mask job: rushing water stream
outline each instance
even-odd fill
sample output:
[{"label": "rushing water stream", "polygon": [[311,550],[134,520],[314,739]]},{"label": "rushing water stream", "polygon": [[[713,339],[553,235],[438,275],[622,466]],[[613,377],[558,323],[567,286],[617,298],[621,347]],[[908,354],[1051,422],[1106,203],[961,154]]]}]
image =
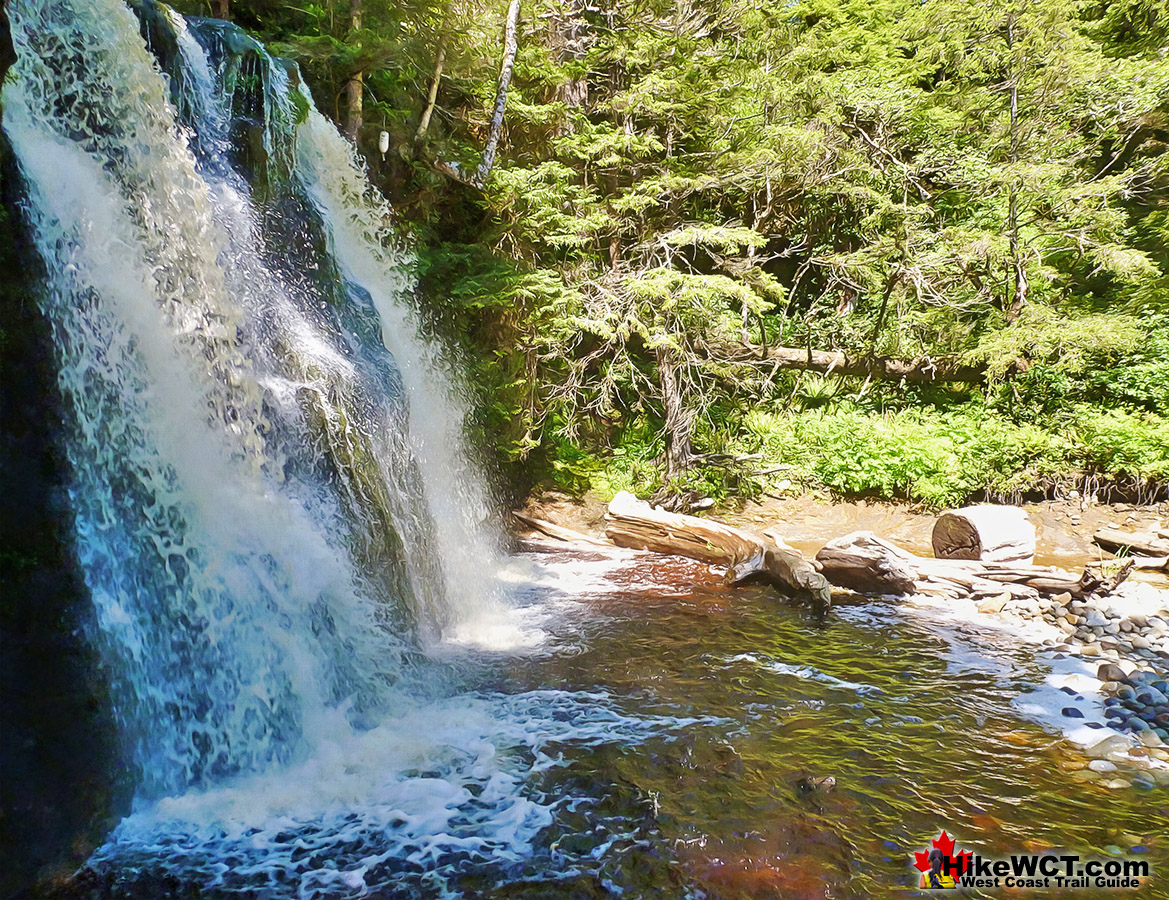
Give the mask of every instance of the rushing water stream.
[{"label": "rushing water stream", "polygon": [[[77,891],[147,899],[169,893],[287,898],[383,896],[880,896],[915,885],[909,859],[944,827],[985,854],[1048,846],[1105,854],[1136,847],[1161,872],[1169,865],[1169,804],[1162,789],[1114,791],[1065,779],[1061,743],[1020,719],[1013,698],[1042,675],[1041,665],[1000,635],[968,633],[881,602],[837,611],[823,627],[762,591],[731,594],[701,567],[620,557],[501,555],[486,493],[462,449],[462,407],[441,352],[418,336],[410,305],[410,260],[349,146],[315,108],[296,71],[230,24],[182,17],[144,0],[14,0],[9,6],[19,61],[4,91],[4,124],[26,185],[25,212],[49,274],[41,302],[56,339],[77,553],[98,620],[135,803],[93,856]],[[835,792],[801,791],[802,776],[834,776]]]}]

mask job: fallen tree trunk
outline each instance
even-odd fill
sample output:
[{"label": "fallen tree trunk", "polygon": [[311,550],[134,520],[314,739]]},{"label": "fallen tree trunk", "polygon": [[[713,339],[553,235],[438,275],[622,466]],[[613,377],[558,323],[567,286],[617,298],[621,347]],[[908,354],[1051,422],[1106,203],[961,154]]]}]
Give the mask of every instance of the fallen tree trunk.
[{"label": "fallen tree trunk", "polygon": [[570,543],[580,543],[609,548],[613,546],[611,542],[596,538],[591,535],[515,511],[511,512],[515,519],[533,531],[554,539]]},{"label": "fallen tree trunk", "polygon": [[824,576],[832,583],[864,593],[897,594],[924,593],[958,598],[963,596],[979,599],[1007,594],[1013,597],[1032,598],[1066,593],[1077,599],[1095,593],[1107,593],[1124,581],[1134,567],[1130,560],[1120,565],[1101,564],[1089,565],[1081,575],[1051,567],[1021,563],[934,559],[917,556],[868,532],[856,532],[831,541],[816,555]]},{"label": "fallen tree trunk", "polygon": [[931,539],[934,555],[937,559],[949,559],[995,561],[1017,561],[1029,564],[1033,560],[1036,544],[1035,528],[1027,519],[1026,513],[1018,507],[1002,505],[978,505],[948,512],[940,516],[934,526]]},{"label": "fallen tree trunk", "polygon": [[828,351],[789,347],[753,348],[744,345],[720,344],[708,346],[709,350],[720,358],[740,362],[755,362],[783,369],[795,369],[823,373],[919,383],[955,382],[980,383],[985,379],[985,369],[944,358],[936,359],[926,356],[905,359],[847,354],[842,351]]},{"label": "fallen tree trunk", "polygon": [[1102,529],[1093,534],[1093,541],[1100,546],[1111,551],[1118,551],[1126,548],[1151,557],[1169,556],[1169,540],[1163,539],[1156,534],[1149,532],[1140,532],[1136,533],[1124,532],[1117,529]]},{"label": "fallen tree trunk", "polygon": [[760,535],[711,520],[669,512],[649,505],[626,492],[621,492],[610,502],[606,518],[606,535],[618,546],[681,556],[726,567],[728,582],[735,584],[756,577],[769,582],[785,592],[810,600],[819,611],[826,611],[831,602],[830,584],[811,563],[796,551],[779,544],[773,537]]}]

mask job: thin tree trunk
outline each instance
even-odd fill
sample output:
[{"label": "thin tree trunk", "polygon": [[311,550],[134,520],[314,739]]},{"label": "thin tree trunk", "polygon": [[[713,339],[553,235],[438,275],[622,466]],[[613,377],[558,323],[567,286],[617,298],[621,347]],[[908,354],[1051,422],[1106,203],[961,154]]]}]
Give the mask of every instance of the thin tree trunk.
[{"label": "thin tree trunk", "polygon": [[693,456],[691,443],[692,417],[685,407],[677,379],[676,363],[673,351],[667,347],[658,347],[656,357],[665,415],[666,442],[665,461],[665,472],[667,480],[683,475],[689,469]]},{"label": "thin tree trunk", "polygon": [[445,33],[440,35],[436,58],[435,66],[428,92],[427,99],[414,139],[415,145],[420,145],[425,138],[435,106],[444,66],[446,53],[446,38]]},{"label": "thin tree trunk", "polygon": [[229,21],[231,17],[230,12],[230,0],[213,0],[212,4],[213,10],[213,17],[219,19]]},{"label": "thin tree trunk", "polygon": [[505,31],[504,49],[494,110],[484,151],[478,171],[478,179],[480,183],[485,182],[493,166],[502,129],[505,107],[517,49],[517,26],[520,9],[521,0],[510,0]]},{"label": "thin tree trunk", "polygon": [[[1007,318],[1009,322],[1017,319],[1026,305],[1029,286],[1019,240],[1018,211],[1018,184],[1016,172],[1012,171],[1009,192],[1008,221],[1008,232],[1014,279],[1014,296],[1010,307],[1007,311]],[[1018,82],[1018,73],[1013,56],[1011,60],[1010,107],[1010,160],[1013,170],[1019,159]],[[1013,12],[1007,23],[1007,51],[1013,55],[1015,40],[1015,27]]]},{"label": "thin tree trunk", "polygon": [[[359,71],[351,76],[345,87],[346,101],[346,113],[344,129],[347,136],[356,143],[363,123],[363,72]],[[362,0],[351,0],[350,9],[350,25],[351,33],[357,33],[362,28]]]},{"label": "thin tree trunk", "polygon": [[869,355],[875,353],[877,341],[886,315],[889,300],[894,289],[901,276],[901,269],[899,264],[888,278],[872,333],[870,337]]}]

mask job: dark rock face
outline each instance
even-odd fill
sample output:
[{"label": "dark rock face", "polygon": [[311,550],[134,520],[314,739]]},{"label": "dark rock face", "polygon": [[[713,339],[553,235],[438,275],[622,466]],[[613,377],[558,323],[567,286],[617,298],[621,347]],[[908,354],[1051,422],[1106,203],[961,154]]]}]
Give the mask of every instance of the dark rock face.
[{"label": "dark rock face", "polygon": [[[117,739],[101,665],[87,638],[94,628],[92,607],[70,545],[72,529],[66,493],[67,468],[57,440],[61,426],[50,330],[36,303],[37,259],[18,214],[19,177],[8,144],[0,135],[0,389],[0,724],[0,844],[8,851],[0,872],[0,896],[21,895],[31,884],[62,869],[75,869],[107,830],[116,794],[126,792],[116,786]],[[11,63],[6,18],[0,21],[0,73]]]}]

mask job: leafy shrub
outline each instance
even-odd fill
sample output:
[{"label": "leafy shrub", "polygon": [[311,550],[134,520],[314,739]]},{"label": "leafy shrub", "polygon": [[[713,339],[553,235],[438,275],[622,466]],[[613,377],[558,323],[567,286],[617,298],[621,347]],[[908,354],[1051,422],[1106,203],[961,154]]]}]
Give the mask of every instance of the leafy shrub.
[{"label": "leafy shrub", "polygon": [[1077,407],[1075,428],[1082,461],[1090,469],[1112,475],[1129,475],[1161,482],[1169,481],[1169,420],[1150,414],[1136,414],[1120,410],[1101,410],[1086,406]]}]

